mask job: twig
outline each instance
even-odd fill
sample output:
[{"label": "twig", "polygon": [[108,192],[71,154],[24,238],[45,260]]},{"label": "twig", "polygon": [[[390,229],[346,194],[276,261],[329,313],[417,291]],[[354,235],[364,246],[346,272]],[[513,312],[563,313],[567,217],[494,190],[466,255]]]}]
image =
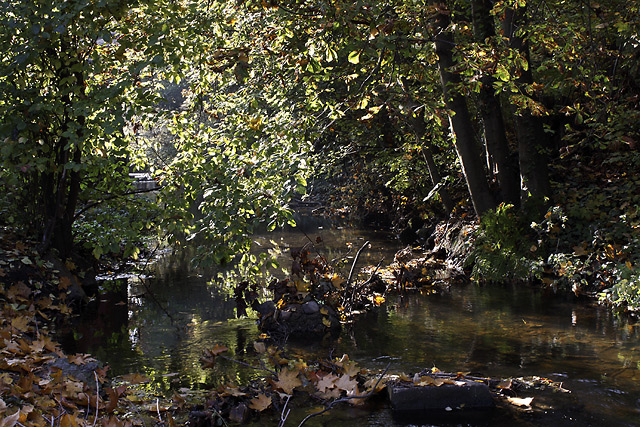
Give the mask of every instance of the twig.
[{"label": "twig", "polygon": [[146,423],[143,417],[140,413],[138,409],[134,403],[128,399],[126,399],[129,403],[130,405],[136,413],[139,416],[143,426],[146,427]]},{"label": "twig", "polygon": [[330,410],[334,406],[339,403],[346,402],[353,399],[362,399],[370,397],[376,393],[376,389],[382,379],[387,372],[392,362],[390,361],[376,382],[371,392],[363,395],[346,396],[336,400],[332,401],[326,408],[321,411],[316,412],[308,415],[302,420],[298,426],[299,427],[303,426],[310,418],[320,415]]},{"label": "twig", "polygon": [[98,377],[96,371],[94,371],[94,374],[96,382],[96,412],[94,421],[93,426],[95,426],[97,422],[99,411],[99,382]]},{"label": "twig", "polygon": [[219,418],[219,419],[223,424],[225,427],[229,427],[225,420],[224,419],[222,415],[215,407],[211,407],[211,408]]},{"label": "twig", "polygon": [[[290,408],[288,411],[286,408],[291,397],[291,395],[287,395],[287,397],[281,413],[280,421],[278,425],[278,427],[284,427],[285,422],[290,412]],[[286,414],[285,415],[285,410],[286,410]]]},{"label": "twig", "polygon": [[366,241],[357,252],[354,258],[354,260],[348,277],[346,286],[349,287],[350,284],[354,273],[355,267],[362,251],[370,242]]}]

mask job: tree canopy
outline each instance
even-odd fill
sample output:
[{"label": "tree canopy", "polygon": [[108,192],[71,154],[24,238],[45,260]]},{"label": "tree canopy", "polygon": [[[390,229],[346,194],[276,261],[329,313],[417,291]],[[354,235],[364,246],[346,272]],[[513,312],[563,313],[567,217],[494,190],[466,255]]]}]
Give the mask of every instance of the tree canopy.
[{"label": "tree canopy", "polygon": [[[604,4],[574,0],[434,1],[170,1],[73,1],[5,1],[0,8],[7,29],[0,36],[0,119],[2,138],[3,217],[6,223],[21,223],[39,237],[43,249],[56,248],[64,257],[72,251],[75,235],[98,257],[108,252],[136,255],[140,243],[135,239],[143,229],[161,229],[172,242],[192,239],[201,247],[201,257],[224,263],[248,248],[251,232],[263,226],[271,229],[292,221],[287,203],[304,192],[311,172],[329,181],[357,163],[365,167],[359,188],[373,205],[380,200],[440,201],[444,213],[456,207],[450,193],[459,176],[463,177],[471,203],[478,218],[504,204],[518,207],[531,220],[541,220],[555,197],[548,172],[554,161],[580,147],[634,146],[639,136],[638,3],[614,1]],[[146,171],[159,184],[157,199],[135,198],[129,172]]]}]

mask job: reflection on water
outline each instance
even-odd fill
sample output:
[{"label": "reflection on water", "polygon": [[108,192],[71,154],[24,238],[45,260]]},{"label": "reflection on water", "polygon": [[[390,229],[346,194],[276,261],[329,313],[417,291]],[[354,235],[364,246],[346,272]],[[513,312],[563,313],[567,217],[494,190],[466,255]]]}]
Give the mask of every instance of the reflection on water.
[{"label": "reflection on water", "polygon": [[[640,327],[616,318],[606,310],[593,306],[564,301],[525,287],[497,287],[485,288],[469,285],[436,296],[410,295],[392,298],[383,306],[362,316],[335,341],[304,345],[291,343],[290,352],[313,358],[320,358],[347,353],[363,367],[382,369],[393,359],[392,371],[414,372],[433,365],[444,371],[469,371],[485,376],[499,377],[536,375],[562,381],[580,407],[578,418],[586,413],[597,419],[607,419],[607,425],[634,425],[640,416]],[[160,391],[167,392],[174,387],[201,387],[229,380],[242,384],[260,374],[226,360],[220,360],[213,369],[201,370],[199,359],[204,349],[220,344],[230,348],[229,356],[250,363],[257,363],[252,343],[259,333],[252,319],[234,319],[235,303],[229,293],[207,285],[208,276],[199,276],[192,271],[166,264],[158,279],[151,281],[153,299],[140,283],[129,282],[128,305],[102,304],[93,315],[94,324],[84,321],[76,333],[84,338],[66,346],[71,350],[89,352],[111,365],[113,373],[141,372],[151,377]],[[346,243],[351,241],[356,251],[365,239],[372,241],[372,249],[363,254],[362,263],[377,263],[382,257],[390,262],[398,246],[386,236],[350,231],[320,231],[326,246],[319,250],[328,259],[339,258],[347,252]],[[357,422],[349,415],[358,410],[336,411],[329,420],[323,416],[308,425],[394,425],[386,410],[357,415]],[[300,234],[282,233],[259,242],[266,249],[269,239],[293,246],[301,246],[308,240]],[[571,425],[577,421],[568,415],[563,419],[555,418],[551,424]],[[131,296],[147,294],[136,301]],[[305,415],[292,413],[292,419]],[[103,331],[98,337],[92,332]]]}]

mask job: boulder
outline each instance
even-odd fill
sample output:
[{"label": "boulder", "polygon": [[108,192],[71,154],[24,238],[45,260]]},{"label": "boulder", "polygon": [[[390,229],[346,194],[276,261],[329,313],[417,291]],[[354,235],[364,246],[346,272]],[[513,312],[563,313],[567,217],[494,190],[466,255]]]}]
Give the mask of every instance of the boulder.
[{"label": "boulder", "polygon": [[260,312],[259,328],[263,331],[276,336],[285,336],[293,338],[308,338],[321,337],[328,333],[333,334],[339,333],[341,327],[339,316],[333,308],[327,305],[319,303],[315,301],[308,301],[303,303],[289,303],[278,309],[274,307],[273,311],[267,310]]}]

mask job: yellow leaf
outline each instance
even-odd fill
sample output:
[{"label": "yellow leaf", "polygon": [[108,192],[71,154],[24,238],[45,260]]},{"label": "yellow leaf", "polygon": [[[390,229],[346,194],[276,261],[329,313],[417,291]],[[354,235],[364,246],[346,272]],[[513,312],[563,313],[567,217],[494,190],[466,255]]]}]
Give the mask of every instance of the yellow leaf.
[{"label": "yellow leaf", "polygon": [[331,322],[327,317],[323,317],[322,320],[323,325],[324,325],[329,328],[330,326],[331,328]]},{"label": "yellow leaf", "polygon": [[294,283],[296,288],[298,292],[307,292],[309,289],[310,283],[302,281],[303,280],[295,280]]},{"label": "yellow leaf", "polygon": [[341,290],[342,288],[342,284],[344,283],[344,279],[336,274],[335,273],[331,279],[332,286],[333,285],[337,290]]}]

